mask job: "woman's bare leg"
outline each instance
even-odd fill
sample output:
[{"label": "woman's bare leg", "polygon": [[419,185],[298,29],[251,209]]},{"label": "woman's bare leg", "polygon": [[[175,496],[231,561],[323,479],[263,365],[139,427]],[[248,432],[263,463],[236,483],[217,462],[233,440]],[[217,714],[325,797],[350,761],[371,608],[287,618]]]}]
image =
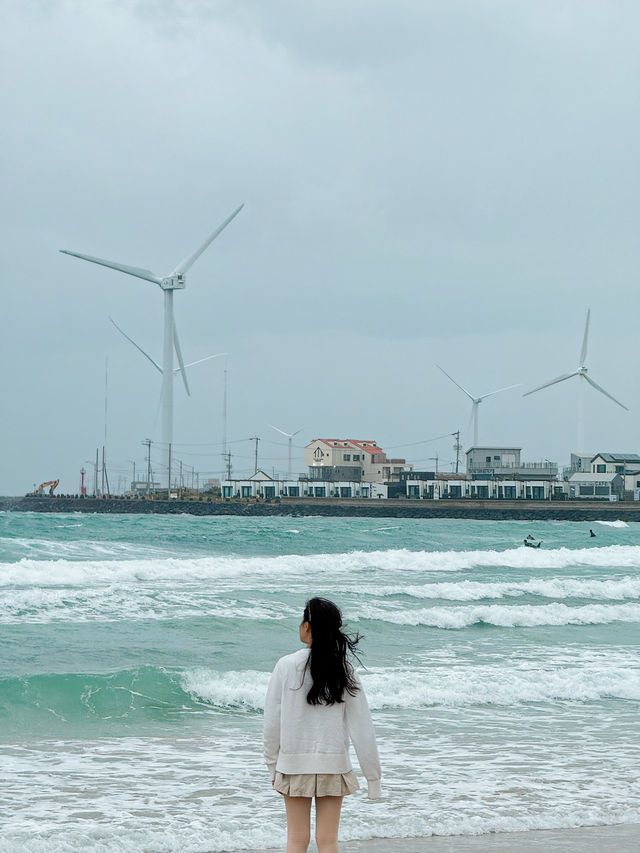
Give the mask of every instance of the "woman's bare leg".
[{"label": "woman's bare leg", "polygon": [[342,802],[343,798],[334,796],[316,797],[316,841],[318,848],[318,853],[339,853],[338,840],[338,832]]},{"label": "woman's bare leg", "polygon": [[286,853],[306,853],[310,840],[310,811],[312,797],[292,797],[284,795],[287,817],[287,842]]}]

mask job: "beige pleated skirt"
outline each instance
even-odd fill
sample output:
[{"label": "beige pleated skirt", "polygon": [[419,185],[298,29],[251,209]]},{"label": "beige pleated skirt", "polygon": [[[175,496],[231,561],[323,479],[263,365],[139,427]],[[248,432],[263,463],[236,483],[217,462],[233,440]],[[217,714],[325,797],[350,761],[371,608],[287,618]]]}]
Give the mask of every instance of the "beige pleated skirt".
[{"label": "beige pleated skirt", "polygon": [[303,797],[346,796],[352,794],[359,789],[359,783],[352,769],[349,773],[339,774],[284,774],[276,772],[274,783],[274,789],[284,795],[294,797]]}]

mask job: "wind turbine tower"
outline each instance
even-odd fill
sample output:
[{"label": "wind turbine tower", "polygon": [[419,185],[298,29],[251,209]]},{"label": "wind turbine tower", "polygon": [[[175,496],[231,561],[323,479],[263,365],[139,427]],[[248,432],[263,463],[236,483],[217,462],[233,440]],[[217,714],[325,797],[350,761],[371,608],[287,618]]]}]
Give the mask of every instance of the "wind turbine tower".
[{"label": "wind turbine tower", "polygon": [[480,396],[474,396],[453,379],[442,367],[436,365],[441,372],[468,397],[472,402],[471,420],[473,421],[473,427],[474,433],[473,444],[474,448],[478,446],[478,409],[480,404],[484,399],[507,390],[517,387],[520,384],[511,385]]},{"label": "wind turbine tower", "polygon": [[186,289],[186,274],[198,258],[240,212],[244,205],[240,205],[205,241],[199,248],[180,263],[167,276],[160,276],[147,269],[139,268],[67,250],[59,250],[63,253],[134,276],[158,285],[163,293],[164,306],[163,329],[162,387],[161,396],[162,421],[161,436],[165,466],[168,474],[169,466],[169,446],[173,441],[173,381],[174,375],[173,358],[174,348],[185,386],[188,390],[185,368],[175,322],[173,297],[175,290]]},{"label": "wind turbine tower", "polygon": [[303,428],[301,428],[294,432],[295,433],[290,434],[279,428],[273,425],[269,424],[270,427],[284,436],[288,438],[288,474],[287,479],[290,481],[292,478],[292,441],[295,436],[301,432]]},{"label": "wind turbine tower", "polygon": [[522,396],[528,396],[552,385],[560,383],[575,376],[579,378],[578,426],[577,431],[578,453],[584,453],[584,413],[583,400],[584,382],[588,384],[622,408],[628,411],[628,408],[593,380],[588,374],[586,363],[590,318],[590,310],[588,308],[582,346],[577,369],[570,373],[563,374],[527,392]]}]

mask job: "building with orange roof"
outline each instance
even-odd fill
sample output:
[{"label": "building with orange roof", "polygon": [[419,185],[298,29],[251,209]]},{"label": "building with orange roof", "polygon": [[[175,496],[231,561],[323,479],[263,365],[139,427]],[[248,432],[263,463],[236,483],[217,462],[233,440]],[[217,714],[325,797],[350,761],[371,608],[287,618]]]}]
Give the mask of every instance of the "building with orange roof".
[{"label": "building with orange roof", "polygon": [[305,448],[305,463],[308,467],[310,479],[332,482],[340,481],[385,483],[399,481],[401,472],[411,468],[404,459],[388,458],[384,450],[373,440],[334,438],[318,438],[312,440]]}]

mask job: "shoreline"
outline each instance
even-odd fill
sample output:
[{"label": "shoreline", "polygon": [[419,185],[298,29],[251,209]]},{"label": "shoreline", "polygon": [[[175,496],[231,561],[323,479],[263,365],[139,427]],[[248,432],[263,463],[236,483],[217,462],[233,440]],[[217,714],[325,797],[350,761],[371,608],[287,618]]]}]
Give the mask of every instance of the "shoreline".
[{"label": "shoreline", "polygon": [[[500,853],[538,853],[543,847],[546,853],[583,853],[586,849],[591,853],[636,853],[640,848],[640,824],[615,824],[617,825],[544,830],[529,830],[518,832],[490,833],[481,835],[433,836],[417,838],[374,838],[369,840],[340,842],[340,853],[412,853],[484,853],[491,850]],[[284,848],[270,848],[258,851],[239,851],[239,853],[273,853]],[[316,850],[313,840],[309,849],[310,853]]]},{"label": "shoreline", "polygon": [[437,518],[488,520],[534,520],[580,521],[617,520],[640,522],[640,502],[615,502],[582,500],[564,501],[482,500],[471,499],[461,500],[371,499],[291,498],[269,501],[251,499],[239,500],[226,500],[207,498],[196,500],[171,500],[77,497],[0,497],[0,511],[12,512],[140,514],[182,514],[198,516],[241,516],[258,517],[281,516],[297,517],[304,516],[425,519]]}]

